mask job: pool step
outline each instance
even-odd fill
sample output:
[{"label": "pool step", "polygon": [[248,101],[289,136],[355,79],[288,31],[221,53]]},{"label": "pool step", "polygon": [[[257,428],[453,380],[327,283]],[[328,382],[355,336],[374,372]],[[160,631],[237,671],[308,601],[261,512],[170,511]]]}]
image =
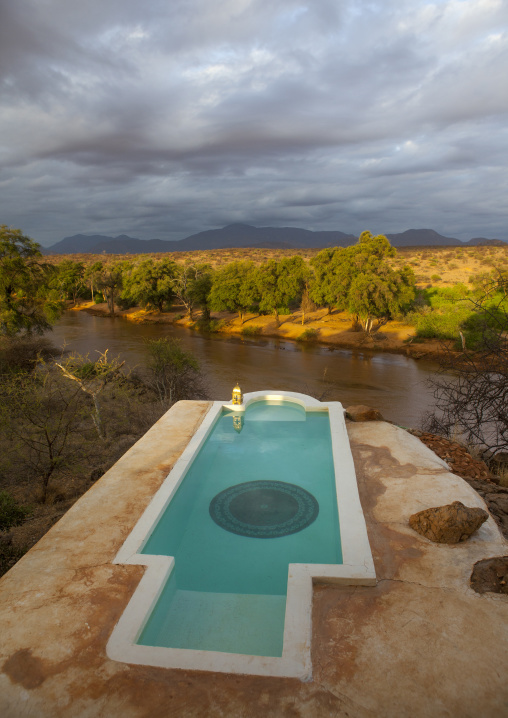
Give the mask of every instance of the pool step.
[{"label": "pool step", "polygon": [[282,649],[286,599],[286,595],[268,595],[198,592],[177,589],[172,595],[172,599],[169,605],[164,607],[159,604],[147,624],[138,643],[148,645],[266,656],[282,656]]}]

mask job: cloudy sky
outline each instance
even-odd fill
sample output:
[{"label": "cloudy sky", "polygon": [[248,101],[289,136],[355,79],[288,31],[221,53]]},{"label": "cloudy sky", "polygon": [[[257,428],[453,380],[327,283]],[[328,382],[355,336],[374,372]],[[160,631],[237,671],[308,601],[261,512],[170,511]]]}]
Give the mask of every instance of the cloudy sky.
[{"label": "cloudy sky", "polygon": [[479,236],[508,238],[508,0],[148,0],[3,0],[0,11],[0,222],[19,228],[46,246],[72,233],[128,234],[141,238],[181,239],[189,234],[235,222],[358,232],[367,229],[379,233],[426,227],[463,239]]}]

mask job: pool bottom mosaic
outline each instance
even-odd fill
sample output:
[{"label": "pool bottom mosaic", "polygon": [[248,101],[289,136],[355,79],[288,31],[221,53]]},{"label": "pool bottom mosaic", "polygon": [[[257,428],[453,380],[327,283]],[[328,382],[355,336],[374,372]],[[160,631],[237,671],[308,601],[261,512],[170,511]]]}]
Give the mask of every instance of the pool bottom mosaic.
[{"label": "pool bottom mosaic", "polygon": [[276,538],[301,531],[315,521],[319,513],[319,504],[311,493],[294,484],[278,481],[258,480],[232,486],[215,496],[210,505],[210,515],[217,525],[234,534],[259,538]]}]

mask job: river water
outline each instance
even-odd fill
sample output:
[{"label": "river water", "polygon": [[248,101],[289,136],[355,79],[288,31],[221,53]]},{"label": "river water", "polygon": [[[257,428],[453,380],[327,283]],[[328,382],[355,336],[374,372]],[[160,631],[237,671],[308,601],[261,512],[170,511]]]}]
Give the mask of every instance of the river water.
[{"label": "river water", "polygon": [[97,317],[82,311],[71,311],[65,313],[48,336],[56,346],[93,357],[95,352],[108,350],[109,357],[120,355],[131,368],[143,364],[146,356],[146,341],[166,336],[178,337],[185,348],[191,351],[199,361],[207,382],[210,398],[224,400],[230,398],[233,386],[238,381],[244,393],[266,389],[276,389],[306,393],[327,401],[340,400],[345,407],[354,404],[365,404],[379,409],[385,418],[407,427],[418,427],[423,414],[432,407],[432,393],[426,382],[437,368],[432,362],[417,361],[398,354],[357,352],[320,346],[311,346],[278,339],[246,339],[224,335],[204,335],[195,331],[169,325],[138,325],[121,318]]}]

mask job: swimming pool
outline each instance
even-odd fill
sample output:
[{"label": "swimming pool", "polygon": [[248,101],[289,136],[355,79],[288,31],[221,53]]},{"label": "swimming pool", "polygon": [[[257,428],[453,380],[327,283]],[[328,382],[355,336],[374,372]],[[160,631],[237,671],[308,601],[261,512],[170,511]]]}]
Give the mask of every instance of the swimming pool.
[{"label": "swimming pool", "polygon": [[310,675],[310,618],[313,580],[369,584],[376,582],[341,405],[336,402],[325,404],[301,394],[259,392],[247,395],[241,408],[215,402],[196,434],[118,554],[114,563],[140,563],[149,568],[108,642],[108,655],[116,660],[153,665],[269,675],[287,675],[305,678]]}]

